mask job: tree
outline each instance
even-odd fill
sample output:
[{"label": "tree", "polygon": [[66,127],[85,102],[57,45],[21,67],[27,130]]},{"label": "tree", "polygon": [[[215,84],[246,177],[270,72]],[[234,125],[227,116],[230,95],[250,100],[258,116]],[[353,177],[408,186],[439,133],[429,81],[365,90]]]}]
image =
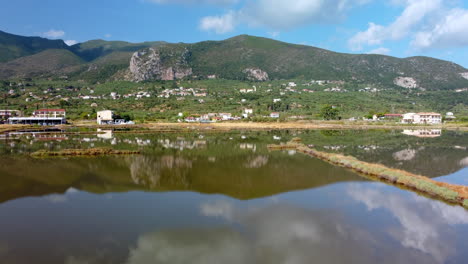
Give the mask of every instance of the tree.
[{"label": "tree", "polygon": [[340,119],[339,112],[340,112],[339,109],[334,106],[330,105],[325,105],[321,110],[319,116],[325,119],[326,120],[335,120]]}]

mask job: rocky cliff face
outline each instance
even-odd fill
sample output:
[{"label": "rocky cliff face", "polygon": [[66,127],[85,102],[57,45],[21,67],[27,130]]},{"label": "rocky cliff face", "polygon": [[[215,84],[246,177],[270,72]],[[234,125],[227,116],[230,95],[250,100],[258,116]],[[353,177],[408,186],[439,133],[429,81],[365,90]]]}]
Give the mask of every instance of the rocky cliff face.
[{"label": "rocky cliff face", "polygon": [[410,88],[418,88],[418,84],[417,82],[414,78],[410,77],[398,77],[394,79],[394,84],[404,88],[412,89]]},{"label": "rocky cliff face", "polygon": [[247,68],[242,72],[247,74],[247,79],[253,81],[265,81],[269,80],[269,78],[268,73],[258,68]]},{"label": "rocky cliff face", "polygon": [[189,51],[186,49],[167,49],[162,52],[163,47],[161,48],[150,48],[135,52],[131,58],[128,72],[126,79],[137,82],[149,80],[171,80],[180,79],[192,75],[192,69],[188,64]]}]

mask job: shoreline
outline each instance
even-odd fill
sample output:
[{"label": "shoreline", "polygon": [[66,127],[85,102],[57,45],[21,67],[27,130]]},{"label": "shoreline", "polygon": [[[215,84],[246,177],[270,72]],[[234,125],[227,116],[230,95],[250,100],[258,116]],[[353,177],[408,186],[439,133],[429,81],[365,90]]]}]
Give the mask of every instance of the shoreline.
[{"label": "shoreline", "polygon": [[217,130],[221,131],[238,130],[370,130],[379,129],[390,130],[394,129],[401,130],[430,130],[434,129],[464,131],[468,131],[468,123],[455,123],[435,125],[404,125],[396,123],[363,123],[349,122],[327,121],[317,121],[277,122],[229,122],[207,123],[179,123],[157,122],[151,122],[132,125],[99,125],[93,122],[80,121],[65,125],[49,126],[14,125],[0,124],[0,133],[14,132],[21,130],[36,130],[59,129],[68,130],[76,128],[80,129],[111,129],[115,130],[144,131],[151,132],[149,131],[180,130],[184,131],[189,130]]},{"label": "shoreline", "polygon": [[390,168],[380,164],[364,162],[357,159],[351,156],[346,156],[341,154],[329,153],[315,150],[301,143],[300,139],[293,140],[285,144],[275,145],[268,145],[269,151],[288,150],[294,150],[305,155],[322,160],[336,166],[342,167],[355,172],[362,177],[376,181],[384,182],[384,183],[421,194],[452,204],[456,204],[468,209],[468,186],[439,182],[424,176],[397,169]]},{"label": "shoreline", "polygon": [[196,131],[211,132],[246,131],[261,131],[284,130],[439,130],[468,132],[468,123],[432,125],[407,125],[383,123],[376,123],[372,124],[364,123],[325,121],[293,122],[231,122],[205,123],[166,123],[151,122],[132,125],[99,125],[90,121],[86,122],[80,121],[72,124],[52,126],[10,125],[6,124],[0,124],[0,134],[19,132],[30,133],[37,132],[53,134],[59,132],[53,130],[63,130],[58,133],[73,134],[89,134],[100,133],[97,131],[72,131],[76,129],[81,130],[95,130],[99,129],[104,130],[113,130],[114,133],[136,133],[140,134],[163,133],[192,132]]}]

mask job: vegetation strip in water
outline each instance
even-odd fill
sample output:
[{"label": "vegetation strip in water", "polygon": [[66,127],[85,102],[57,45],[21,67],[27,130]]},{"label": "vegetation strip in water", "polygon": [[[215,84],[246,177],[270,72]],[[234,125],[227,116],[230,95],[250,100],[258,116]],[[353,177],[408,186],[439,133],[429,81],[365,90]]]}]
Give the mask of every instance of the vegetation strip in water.
[{"label": "vegetation strip in water", "polygon": [[431,196],[445,201],[451,203],[462,205],[468,209],[468,186],[457,185],[435,181],[427,177],[410,173],[405,171],[386,167],[380,164],[375,164],[361,161],[351,156],[345,156],[340,154],[321,152],[300,143],[300,139],[293,140],[284,145],[268,145],[269,150],[281,150],[292,149],[304,154],[321,159],[335,165],[350,169],[374,179],[379,179],[392,184],[405,187]]},{"label": "vegetation strip in water", "polygon": [[53,157],[74,156],[93,156],[116,155],[129,155],[140,154],[140,151],[126,150],[116,150],[109,148],[92,148],[88,149],[66,149],[58,151],[39,150],[31,154],[31,156],[40,158],[45,157]]}]

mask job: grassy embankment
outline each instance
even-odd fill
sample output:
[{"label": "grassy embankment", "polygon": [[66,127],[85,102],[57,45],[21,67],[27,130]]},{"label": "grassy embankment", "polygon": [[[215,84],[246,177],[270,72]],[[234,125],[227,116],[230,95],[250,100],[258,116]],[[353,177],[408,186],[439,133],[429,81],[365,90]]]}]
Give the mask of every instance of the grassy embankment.
[{"label": "grassy embankment", "polygon": [[127,155],[140,154],[140,151],[124,150],[116,150],[108,148],[92,148],[90,149],[66,149],[58,151],[51,151],[43,150],[37,151],[31,154],[31,156],[39,158],[56,157],[79,156],[93,156],[116,155]]},{"label": "grassy embankment", "polygon": [[199,129],[226,130],[276,130],[295,129],[299,130],[304,129],[357,129],[430,129],[438,129],[453,130],[468,131],[468,123],[452,123],[437,125],[407,125],[389,122],[359,122],[337,121],[307,121],[285,122],[229,122],[207,123],[178,123],[156,122],[151,122],[125,126],[100,126],[92,122],[87,122],[81,121],[73,124],[70,126],[93,128],[124,128],[132,130],[145,129],[149,131],[153,130],[157,131],[166,130],[184,130],[188,129],[195,130]]},{"label": "grassy embankment", "polygon": [[[207,123],[177,123],[155,122],[142,123],[134,125],[98,125],[93,121],[78,121],[68,125],[54,126],[57,128],[65,130],[82,129],[110,129],[117,133],[122,132],[138,133],[165,132],[198,130],[214,130],[218,131],[241,130],[286,130],[290,129],[295,130],[354,130],[383,129],[438,129],[464,131],[468,131],[468,123],[452,123],[437,125],[407,125],[389,122],[363,122],[335,121],[306,121],[284,122],[229,122]],[[0,133],[22,130],[46,128],[42,126],[9,125],[0,125]],[[91,131],[82,131],[84,133]],[[80,131],[75,133],[81,133]]]},{"label": "grassy embankment", "polygon": [[468,186],[457,185],[439,182],[423,176],[414,174],[401,170],[389,168],[383,165],[364,162],[350,156],[345,156],[340,154],[328,153],[315,150],[304,145],[298,140],[294,140],[284,145],[268,145],[269,150],[278,150],[293,149],[299,152],[325,161],[338,166],[353,170],[369,178],[383,181],[399,187],[403,187],[453,204],[458,204],[468,208]]}]

